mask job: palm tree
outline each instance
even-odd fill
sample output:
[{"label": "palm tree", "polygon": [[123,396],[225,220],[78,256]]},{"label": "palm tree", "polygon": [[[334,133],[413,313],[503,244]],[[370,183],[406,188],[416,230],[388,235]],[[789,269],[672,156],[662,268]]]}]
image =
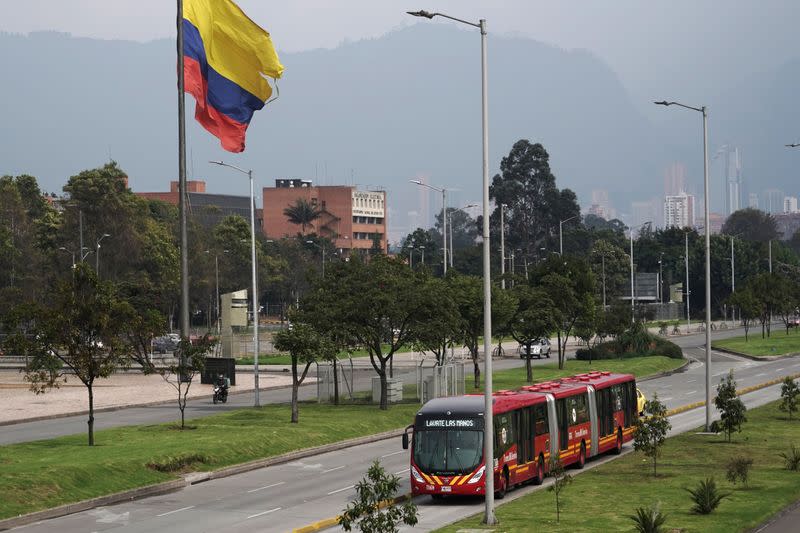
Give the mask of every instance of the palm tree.
[{"label": "palm tree", "polygon": [[288,217],[289,222],[301,225],[303,234],[305,234],[306,228],[322,215],[322,211],[317,206],[313,205],[307,200],[300,198],[295,201],[294,205],[290,205],[284,209],[283,214]]}]

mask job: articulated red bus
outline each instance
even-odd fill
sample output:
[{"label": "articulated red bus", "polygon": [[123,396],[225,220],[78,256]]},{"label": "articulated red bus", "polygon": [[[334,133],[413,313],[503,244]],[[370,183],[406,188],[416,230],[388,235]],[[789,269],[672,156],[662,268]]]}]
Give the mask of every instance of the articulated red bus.
[{"label": "articulated red bus", "polygon": [[[494,448],[494,475],[496,496],[501,499],[508,489],[529,481],[539,485],[549,471],[550,456],[558,453],[562,464],[582,468],[587,458],[609,451],[620,453],[623,443],[632,439],[633,425],[638,415],[635,379],[632,375],[593,372],[525,387],[518,391],[498,391],[493,396]],[[485,463],[483,455],[484,402],[482,394],[434,399],[428,402],[417,413],[414,424],[408,427],[403,435],[403,449],[409,449],[408,429],[412,429],[410,476],[413,494],[430,494],[435,498],[444,495],[468,495],[485,494]]]}]

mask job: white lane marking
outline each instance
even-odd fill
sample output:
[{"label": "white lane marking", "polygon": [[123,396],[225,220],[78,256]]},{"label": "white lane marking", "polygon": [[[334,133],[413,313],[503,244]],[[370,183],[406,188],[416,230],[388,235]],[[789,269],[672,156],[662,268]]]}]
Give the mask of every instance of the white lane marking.
[{"label": "white lane marking", "polygon": [[767,374],[765,373],[759,373],[758,375],[757,373],[755,377],[765,376]]},{"label": "white lane marking", "polygon": [[354,488],[354,485],[349,485],[351,486],[344,487],[344,488],[333,491],[327,493],[327,495],[331,495]]},{"label": "white lane marking", "polygon": [[380,458],[384,458],[400,454],[407,453],[407,451],[405,450],[402,450],[395,452],[380,456],[382,457]]},{"label": "white lane marking", "polygon": [[773,371],[775,372],[781,372],[785,370],[785,368],[779,368],[775,370]]},{"label": "white lane marking", "polygon": [[686,393],[687,396],[691,396],[693,394],[697,392],[697,390],[693,390]]},{"label": "white lane marking", "polygon": [[346,467],[344,466],[346,465],[342,465],[337,467],[336,467],[322,471],[321,474],[322,474],[338,470]]},{"label": "white lane marking", "polygon": [[392,475],[398,475],[409,472],[410,469],[408,468],[405,469],[398,472],[396,472]]},{"label": "white lane marking", "polygon": [[720,372],[713,374],[713,377],[717,377],[729,373],[726,371],[722,371],[724,372]]},{"label": "white lane marking", "polygon": [[664,398],[660,398],[660,400],[665,402],[668,401],[672,400],[674,398],[670,397],[666,397]]},{"label": "white lane marking", "polygon": [[263,490],[275,487],[286,483],[282,481],[283,482],[280,482],[265,486],[250,490],[246,491],[249,493],[257,492]]},{"label": "white lane marking", "polygon": [[794,367],[800,367],[800,363],[792,365]]},{"label": "white lane marking", "polygon": [[277,511],[281,509],[282,508],[278,507],[273,509],[255,514],[248,516],[247,519],[255,518],[264,515]]},{"label": "white lane marking", "polygon": [[191,509],[195,507],[194,505],[190,506],[189,506],[171,511],[156,515],[157,517],[161,517],[186,510]]},{"label": "white lane marking", "polygon": [[692,380],[687,380],[687,384],[688,383],[696,382],[698,380],[694,379]]}]

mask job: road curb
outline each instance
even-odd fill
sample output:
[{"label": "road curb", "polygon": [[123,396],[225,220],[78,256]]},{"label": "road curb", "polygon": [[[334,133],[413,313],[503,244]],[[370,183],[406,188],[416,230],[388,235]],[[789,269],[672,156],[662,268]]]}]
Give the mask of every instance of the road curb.
[{"label": "road curb", "polygon": [[94,508],[177,491],[188,486],[185,480],[179,479],[168,482],[151,485],[68,504],[53,508],[26,514],[17,517],[0,520],[0,531],[14,528],[40,521],[59,517],[80,512]]},{"label": "road curb", "polygon": [[641,379],[637,379],[637,382],[643,382],[668,376],[678,373],[684,372],[692,362],[698,362],[693,358],[684,358],[685,360],[683,364],[679,367],[675,369],[661,372],[645,377]]},{"label": "road curb", "polygon": [[[291,533],[311,533],[323,530],[334,526],[339,523],[340,515],[335,517],[323,519],[303,527],[293,529]],[[378,509],[382,509],[388,506],[397,504],[413,498],[412,493],[407,493],[388,500],[384,500],[378,504]]]},{"label": "road curb", "polygon": [[755,361],[767,362],[779,360],[788,358],[800,355],[800,353],[790,353],[781,355],[769,356],[756,356],[739,352],[732,350],[715,346],[712,343],[712,349],[721,352],[741,357]]}]

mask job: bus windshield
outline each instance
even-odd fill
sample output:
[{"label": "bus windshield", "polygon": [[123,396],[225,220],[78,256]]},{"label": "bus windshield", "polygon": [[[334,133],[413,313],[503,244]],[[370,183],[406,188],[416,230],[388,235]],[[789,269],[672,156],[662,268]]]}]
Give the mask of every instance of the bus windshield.
[{"label": "bus windshield", "polygon": [[414,432],[413,445],[413,457],[415,464],[421,468],[424,472],[448,475],[467,474],[475,470],[482,460],[483,438],[483,432],[472,430],[419,430]]}]

